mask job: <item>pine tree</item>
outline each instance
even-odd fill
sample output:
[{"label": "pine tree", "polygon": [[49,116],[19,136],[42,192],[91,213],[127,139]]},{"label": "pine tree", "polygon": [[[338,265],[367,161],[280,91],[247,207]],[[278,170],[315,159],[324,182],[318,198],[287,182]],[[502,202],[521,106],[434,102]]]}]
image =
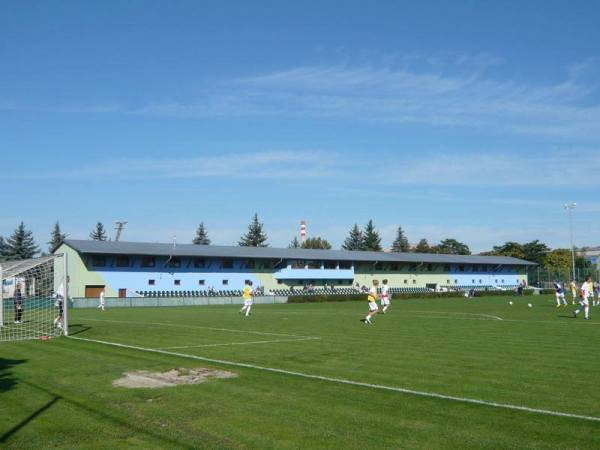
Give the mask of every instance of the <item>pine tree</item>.
[{"label": "pine tree", "polygon": [[301,248],[306,249],[319,249],[328,250],[332,248],[331,244],[325,239],[321,238],[317,236],[308,238],[302,243]]},{"label": "pine tree", "polygon": [[107,239],[106,232],[105,233],[104,225],[100,222],[99,221],[96,225],[95,229],[90,233],[89,238],[93,240],[104,241],[108,240]]},{"label": "pine tree", "polygon": [[363,234],[363,249],[369,251],[382,251],[381,243],[381,239],[378,232],[376,231],[372,220],[370,220],[365,227]]},{"label": "pine tree", "polygon": [[263,224],[259,222],[257,213],[255,213],[251,222],[248,227],[248,232],[242,236],[240,241],[238,243],[239,246],[262,247],[266,247],[269,245],[265,242],[268,240],[266,233],[263,232]]},{"label": "pine tree", "polygon": [[0,261],[4,261],[7,259],[8,255],[8,248],[7,244],[5,240],[1,235],[0,238]]},{"label": "pine tree", "polygon": [[58,220],[55,224],[53,229],[51,233],[51,238],[48,244],[49,250],[51,254],[56,249],[65,241],[66,235],[61,232],[60,226]]},{"label": "pine tree", "polygon": [[196,235],[193,240],[192,243],[198,245],[210,245],[211,243],[210,239],[209,238],[203,222],[201,222],[198,227],[196,231]]},{"label": "pine tree", "polygon": [[397,231],[397,235],[392,245],[391,252],[410,252],[410,246],[405,234],[401,226],[399,226]]},{"label": "pine tree", "polygon": [[350,251],[360,250],[364,250],[364,241],[363,232],[359,228],[356,223],[350,231],[348,236],[345,240],[342,246],[342,249]]},{"label": "pine tree", "polygon": [[431,248],[429,244],[428,243],[427,239],[423,238],[419,242],[415,248],[414,252],[419,253],[429,253],[431,252]]},{"label": "pine tree", "polygon": [[22,221],[15,230],[10,238],[7,239],[6,243],[7,251],[7,255],[6,259],[11,260],[28,259],[34,257],[40,250],[38,246],[35,243],[32,232],[26,229],[24,224]]},{"label": "pine tree", "polygon": [[300,248],[301,246],[301,245],[297,237],[295,236],[292,240],[288,246],[288,248]]}]

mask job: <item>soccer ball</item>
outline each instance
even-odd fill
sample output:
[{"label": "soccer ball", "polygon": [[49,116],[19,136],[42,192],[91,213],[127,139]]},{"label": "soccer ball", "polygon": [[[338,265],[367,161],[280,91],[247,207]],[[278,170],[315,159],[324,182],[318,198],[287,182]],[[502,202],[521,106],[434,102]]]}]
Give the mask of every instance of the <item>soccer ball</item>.
[{"label": "soccer ball", "polygon": [[531,308],[533,305],[530,303],[528,303],[528,307]]},{"label": "soccer ball", "polygon": [[513,302],[511,301],[508,303],[511,305],[513,305]]}]

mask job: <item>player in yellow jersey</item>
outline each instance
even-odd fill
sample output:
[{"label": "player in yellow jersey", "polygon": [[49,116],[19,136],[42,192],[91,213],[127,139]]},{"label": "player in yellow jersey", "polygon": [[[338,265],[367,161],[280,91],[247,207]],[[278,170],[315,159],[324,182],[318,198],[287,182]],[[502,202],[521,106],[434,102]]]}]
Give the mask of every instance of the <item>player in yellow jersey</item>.
[{"label": "player in yellow jersey", "polygon": [[577,292],[577,285],[574,280],[571,280],[570,284],[569,282],[569,287],[571,292],[572,298],[572,304],[574,305],[576,304]]},{"label": "player in yellow jersey", "polygon": [[247,280],[245,285],[242,291],[242,295],[244,303],[244,306],[241,308],[240,313],[244,313],[247,318],[250,314],[250,313],[253,302],[252,295],[253,294],[252,289],[252,281]]},{"label": "player in yellow jersey", "polygon": [[372,324],[371,318],[376,315],[379,311],[376,301],[378,297],[377,288],[379,284],[378,280],[374,279],[373,282],[373,286],[369,289],[367,298],[369,306],[369,312],[366,317],[362,321],[366,324]]}]

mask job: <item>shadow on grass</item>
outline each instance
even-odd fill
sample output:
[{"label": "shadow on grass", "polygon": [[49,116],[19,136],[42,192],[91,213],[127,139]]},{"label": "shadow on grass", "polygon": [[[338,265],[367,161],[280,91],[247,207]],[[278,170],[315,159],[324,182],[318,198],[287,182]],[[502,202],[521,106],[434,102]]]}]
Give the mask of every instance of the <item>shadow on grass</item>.
[{"label": "shadow on grass", "polygon": [[0,436],[0,443],[5,443],[12,436],[24,427],[38,416],[50,408],[58,401],[62,398],[56,395],[53,399],[46,403],[45,405],[38,409],[9,430],[4,433]]},{"label": "shadow on grass", "polygon": [[68,324],[68,327],[69,335],[72,336],[82,333],[91,329],[91,328],[92,327],[81,324]]},{"label": "shadow on grass", "polygon": [[[133,421],[129,421],[123,418],[117,417],[108,413],[104,410],[94,408],[88,404],[63,396],[58,395],[50,390],[44,387],[28,381],[21,381],[30,387],[43,392],[52,397],[52,400],[32,414],[18,425],[5,433],[0,438],[0,443],[2,443],[12,436],[39,415],[51,407],[58,401],[67,403],[97,418],[105,420],[112,424],[123,428],[132,430],[137,434],[147,436],[154,444],[164,448],[186,448],[193,449],[197,447],[170,437],[162,435],[149,429],[144,428]],[[208,433],[204,433],[200,430],[196,430],[196,434],[200,437],[205,437],[207,442],[218,438]],[[221,442],[221,445],[227,446],[227,442]],[[219,439],[223,441],[223,437]]]},{"label": "shadow on grass", "polygon": [[15,360],[0,358],[0,392],[8,391],[14,387],[17,383],[16,378],[12,376],[9,370],[16,365],[25,363],[28,360]]}]

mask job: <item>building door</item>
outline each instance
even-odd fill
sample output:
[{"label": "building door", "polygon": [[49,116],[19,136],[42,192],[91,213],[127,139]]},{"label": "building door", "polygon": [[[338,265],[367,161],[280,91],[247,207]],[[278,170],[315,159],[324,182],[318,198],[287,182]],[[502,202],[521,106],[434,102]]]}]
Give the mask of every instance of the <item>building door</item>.
[{"label": "building door", "polygon": [[86,285],[85,288],[85,297],[88,298],[99,298],[101,292],[104,290],[105,286],[103,285]]},{"label": "building door", "polygon": [[121,288],[118,290],[118,294],[119,298],[125,298],[127,296],[127,292],[125,288]]}]

